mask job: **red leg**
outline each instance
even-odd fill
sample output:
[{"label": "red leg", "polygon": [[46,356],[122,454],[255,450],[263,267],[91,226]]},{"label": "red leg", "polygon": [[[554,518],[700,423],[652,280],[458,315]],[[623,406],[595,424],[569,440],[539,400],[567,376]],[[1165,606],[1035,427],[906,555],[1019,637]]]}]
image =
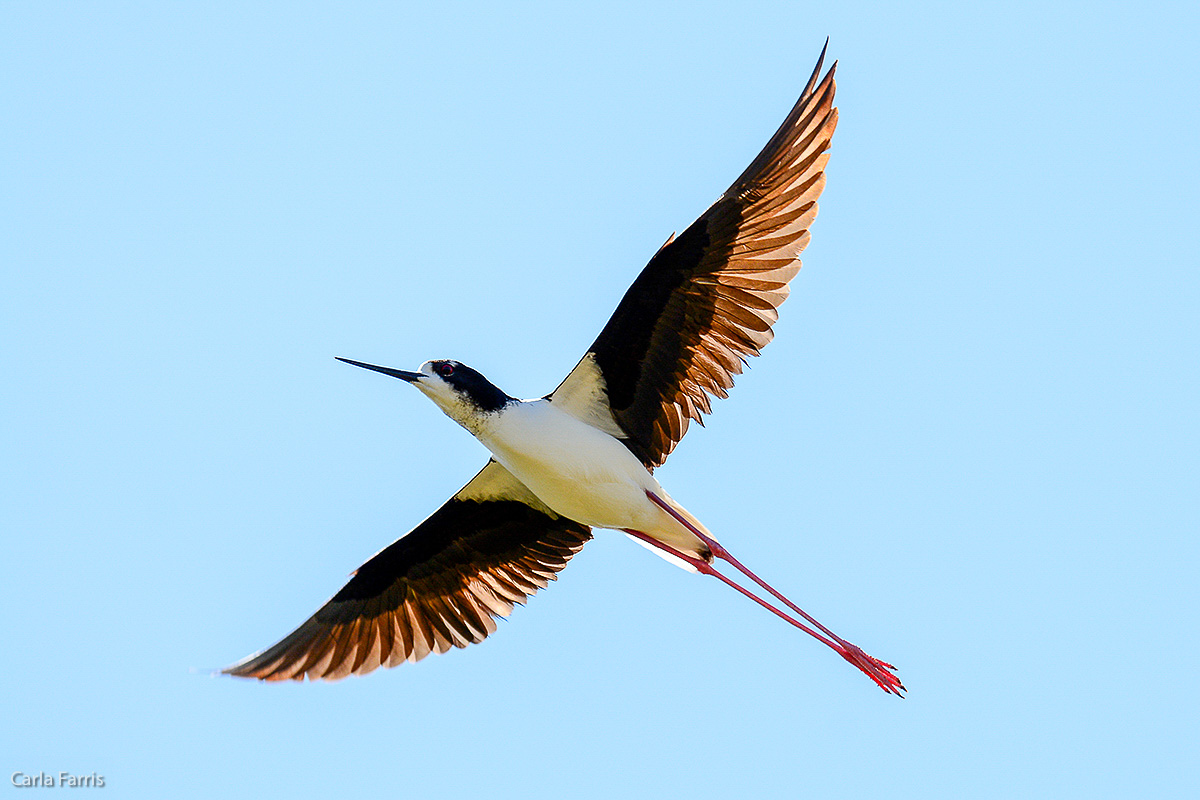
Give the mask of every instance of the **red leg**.
[{"label": "red leg", "polygon": [[862,671],[885,691],[899,695],[905,688],[894,673],[895,666],[871,656],[857,646],[839,637],[743,565],[716,541],[699,530],[661,498],[652,492],[647,491],[648,497],[686,527],[711,549],[714,557],[724,559],[830,638],[822,636],[764,601],[718,572],[703,560],[685,556],[643,534],[627,531],[639,538],[682,558],[703,573],[713,575],[783,618],[826,644],[837,652],[847,661]]},{"label": "red leg", "polygon": [[622,529],[627,533],[692,565],[698,572],[715,577],[779,616],[793,625],[829,646],[835,649],[839,649],[839,645],[823,636],[752,593],[715,569],[710,563],[704,560],[687,555],[641,532],[630,529]]}]

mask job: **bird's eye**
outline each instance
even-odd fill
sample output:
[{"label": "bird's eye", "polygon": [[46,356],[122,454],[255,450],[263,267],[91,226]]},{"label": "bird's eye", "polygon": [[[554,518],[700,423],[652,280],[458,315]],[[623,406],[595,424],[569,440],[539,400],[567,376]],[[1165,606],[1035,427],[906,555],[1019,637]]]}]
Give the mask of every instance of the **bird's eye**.
[{"label": "bird's eye", "polygon": [[454,372],[454,368],[452,364],[448,363],[441,363],[436,368],[436,373],[443,377],[450,377]]}]

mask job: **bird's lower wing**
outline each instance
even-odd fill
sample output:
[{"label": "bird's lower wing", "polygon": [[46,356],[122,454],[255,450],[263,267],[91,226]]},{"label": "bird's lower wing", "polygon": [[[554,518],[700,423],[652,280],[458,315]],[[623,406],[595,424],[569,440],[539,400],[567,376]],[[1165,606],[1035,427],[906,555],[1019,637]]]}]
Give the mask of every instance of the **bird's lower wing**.
[{"label": "bird's lower wing", "polygon": [[496,629],[495,617],[507,616],[517,604],[548,584],[591,537],[590,528],[553,514],[502,466],[492,460],[471,482],[415,529],[374,556],[355,572],[354,577],[308,620],[275,645],[222,671],[227,674],[269,680],[337,679],[411,661],[483,640]]}]

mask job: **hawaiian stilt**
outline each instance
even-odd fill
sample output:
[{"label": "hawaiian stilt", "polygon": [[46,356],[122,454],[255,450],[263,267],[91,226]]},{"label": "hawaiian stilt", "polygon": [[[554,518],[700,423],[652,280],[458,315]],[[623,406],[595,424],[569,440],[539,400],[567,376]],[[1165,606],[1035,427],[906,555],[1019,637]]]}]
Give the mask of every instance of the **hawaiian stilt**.
[{"label": "hawaiian stilt", "polygon": [[[663,463],[693,421],[711,410],[711,397],[725,398],[746,358],[757,354],[772,338],[771,326],[797,272],[825,180],[823,171],[836,122],[834,66],[820,79],[824,50],[801,96],[771,140],[731,187],[686,232],[663,245],[632,285],[588,352],[553,393],[537,400],[515,400],[471,368],[451,360],[428,361],[415,373],[340,359],[411,383],[486,446],[493,457],[472,480],[423,523],[367,561],[332,599],[281,642],[225,670],[228,674],[270,680],[337,679],[479,642],[496,629],[495,621],[547,583],[591,537],[591,527],[623,530],[682,567],[716,577],[839,653],[886,691],[900,695],[904,688],[891,667],[831,632],[731,556],[696,518],[669,497],[650,471]],[[804,622],[714,569],[716,558],[728,562]]]}]

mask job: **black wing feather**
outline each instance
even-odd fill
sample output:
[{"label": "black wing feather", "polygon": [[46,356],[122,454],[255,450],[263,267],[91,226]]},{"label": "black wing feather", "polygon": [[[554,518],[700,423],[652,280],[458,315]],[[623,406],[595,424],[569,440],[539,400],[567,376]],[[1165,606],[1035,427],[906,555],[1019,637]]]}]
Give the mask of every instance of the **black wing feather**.
[{"label": "black wing feather", "polygon": [[[592,536],[587,526],[556,516],[523,499],[471,499],[465,488],[416,528],[368,560],[333,598],[297,629],[275,645],[223,671],[227,674],[269,680],[337,679],[350,674],[365,674],[381,666],[391,666],[483,640],[496,628],[494,618],[508,615],[515,606],[549,581]],[[492,461],[481,475],[502,473],[502,469]]]},{"label": "black wing feather", "polygon": [[[689,422],[710,411],[710,397],[725,397],[748,357],[757,355],[771,339],[778,308],[787,295],[787,284],[800,268],[798,257],[808,242],[808,228],[816,214],[816,200],[823,189],[826,154],[836,123],[834,64],[818,84],[824,49],[803,93],[770,142],[719,200],[679,236],[667,242],[638,276],[585,356],[599,371],[610,410],[631,451],[649,467],[659,466],[686,432]],[[564,386],[578,386],[569,377]]]}]

